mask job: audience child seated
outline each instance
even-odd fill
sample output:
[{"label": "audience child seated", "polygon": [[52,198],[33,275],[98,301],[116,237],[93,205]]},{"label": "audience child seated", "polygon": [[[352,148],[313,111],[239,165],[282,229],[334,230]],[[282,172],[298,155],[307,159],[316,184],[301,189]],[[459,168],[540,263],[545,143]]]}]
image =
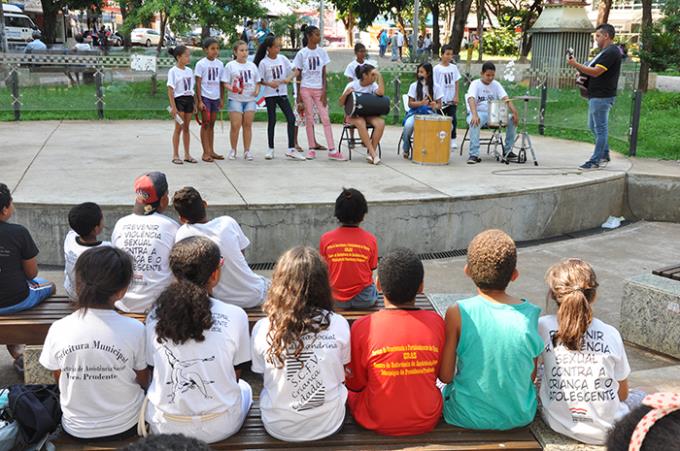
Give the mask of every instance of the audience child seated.
[{"label": "audience child seated", "polygon": [[669,451],[678,449],[680,433],[680,393],[664,392],[646,396],[640,405],[616,423],[613,429],[609,433],[606,444],[608,451]]},{"label": "audience child seated", "polygon": [[112,233],[112,244],[116,247],[124,250],[132,255],[134,264],[134,276],[127,293],[115,306],[122,311],[140,313],[145,312],[173,279],[169,266],[169,256],[179,225],[172,219],[162,214],[167,209],[169,201],[167,179],[162,172],[150,172],[137,178],[134,185],[136,199],[133,213],[118,220]]},{"label": "audience child seated", "polygon": [[163,291],[153,306],[146,324],[147,363],[153,367],[153,378],[148,390],[145,417],[153,434],[179,433],[212,443],[225,439],[240,430],[252,402],[252,390],[248,383],[240,378],[241,369],[250,362],[250,344],[247,315],[241,308],[218,301],[210,295],[220,279],[221,258],[218,246],[206,237],[191,237],[176,243],[170,255],[170,266],[176,281]]},{"label": "audience child seated", "polygon": [[252,371],[264,374],[264,383],[260,398],[261,417],[267,433],[278,439],[290,442],[310,441],[321,439],[337,432],[344,422],[347,391],[344,384],[344,365],[350,361],[350,334],[348,322],[340,315],[333,312],[333,304],[326,266],[318,253],[313,248],[298,246],[286,252],[279,258],[273,276],[272,285],[263,309],[267,316],[256,323],[252,333]]},{"label": "audience child seated", "polygon": [[76,295],[75,284],[75,265],[78,258],[85,250],[103,245],[112,245],[107,241],[101,241],[96,238],[102,231],[104,227],[102,210],[96,203],[86,202],[74,207],[69,211],[68,220],[71,228],[65,238],[63,246],[64,250],[65,268],[64,288],[67,294],[71,299],[75,299]]},{"label": "audience child seated", "polygon": [[333,296],[338,309],[346,309],[355,308],[360,309],[372,307],[376,303],[377,297],[377,289],[372,280],[373,270],[377,267],[378,259],[378,249],[376,237],[371,233],[361,228],[360,224],[368,211],[367,203],[362,193],[356,189],[350,188],[343,190],[336,200],[335,209],[335,215],[341,226],[322,235],[320,242],[320,252],[328,265]]},{"label": "audience child seated", "polygon": [[[55,285],[45,279],[37,278],[38,272],[37,256],[39,251],[28,230],[21,225],[8,222],[14,212],[14,207],[11,193],[6,184],[0,182],[0,315],[10,314],[33,308],[55,293]],[[10,344],[6,346],[14,361],[14,367],[18,372],[23,373],[23,344]]]},{"label": "audience child seated", "polygon": [[59,386],[63,430],[71,436],[82,439],[116,440],[136,435],[138,418],[148,380],[148,372],[145,359],[144,326],[140,321],[117,314],[113,304],[124,296],[133,275],[133,264],[130,254],[107,245],[86,250],[78,259],[75,266],[76,276],[77,310],[71,314],[53,323],[49,329],[39,361],[47,369],[53,371]]},{"label": "audience child seated", "polygon": [[213,298],[244,308],[251,308],[262,304],[269,285],[269,280],[253,272],[248,265],[243,252],[250,244],[236,220],[229,216],[221,216],[209,221],[206,212],[207,203],[202,199],[200,194],[194,187],[184,187],[176,192],[173,197],[173,205],[179,216],[182,225],[177,232],[176,243],[190,236],[204,236],[209,238],[217,244],[224,259],[219,282],[213,289]]},{"label": "audience child seated", "polygon": [[516,127],[519,121],[519,114],[501,84],[494,79],[496,69],[494,63],[486,62],[482,66],[480,79],[475,80],[471,83],[465,96],[466,107],[468,112],[466,119],[470,130],[470,140],[468,164],[475,164],[481,162],[480,153],[480,129],[488,124],[489,118],[489,102],[495,100],[505,100],[511,112],[511,119],[507,124],[504,153],[507,158],[517,158],[512,151],[515,140]]},{"label": "audience child seated", "polygon": [[350,391],[348,404],[355,420],[364,427],[386,435],[414,435],[429,432],[439,423],[442,410],[442,396],[435,382],[440,368],[441,351],[445,341],[445,331],[443,319],[435,312],[421,310],[415,307],[415,297],[423,288],[424,268],[416,254],[406,249],[398,249],[383,257],[378,268],[378,286],[384,291],[385,309],[357,320],[351,327],[351,362],[347,367],[346,385]]},{"label": "audience child seated", "polygon": [[[557,315],[542,316],[539,320],[539,332],[544,342],[543,360],[544,368],[540,391],[543,418],[550,427],[557,432],[588,444],[603,444],[613,424],[630,410],[624,401],[628,398],[628,386],[627,379],[630,369],[621,336],[615,328],[593,317],[592,305],[596,300],[598,284],[595,273],[589,264],[581,260],[572,258],[553,265],[545,275],[549,289],[548,296],[558,304]],[[579,387],[574,389],[569,383],[574,381],[574,374],[579,374]]]},{"label": "audience child seated", "polygon": [[515,244],[509,236],[500,230],[487,230],[477,235],[469,245],[465,273],[477,286],[478,296],[459,301],[445,312],[446,338],[439,377],[441,381],[448,384],[443,390],[444,402],[444,418],[449,424],[469,429],[505,430],[528,425],[535,417],[537,401],[534,385],[535,362],[544,347],[537,329],[540,309],[526,300],[514,297],[506,292],[507,285],[519,276],[516,266],[517,257]]}]

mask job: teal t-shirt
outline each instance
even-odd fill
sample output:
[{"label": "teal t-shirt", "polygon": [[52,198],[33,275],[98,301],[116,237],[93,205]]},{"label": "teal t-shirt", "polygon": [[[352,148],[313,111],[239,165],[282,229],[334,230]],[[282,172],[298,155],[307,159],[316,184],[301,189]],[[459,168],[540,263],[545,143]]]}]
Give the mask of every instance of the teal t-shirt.
[{"label": "teal t-shirt", "polygon": [[457,348],[457,370],[453,380],[443,389],[444,403],[443,415],[446,421],[453,425],[470,429],[482,429],[505,430],[528,425],[534,418],[537,406],[536,392],[531,377],[534,367],[534,359],[539,356],[543,348],[543,343],[538,332],[538,319],[541,309],[525,300],[521,304],[509,305],[490,302],[481,296],[476,296],[458,302],[462,322],[460,338]]}]

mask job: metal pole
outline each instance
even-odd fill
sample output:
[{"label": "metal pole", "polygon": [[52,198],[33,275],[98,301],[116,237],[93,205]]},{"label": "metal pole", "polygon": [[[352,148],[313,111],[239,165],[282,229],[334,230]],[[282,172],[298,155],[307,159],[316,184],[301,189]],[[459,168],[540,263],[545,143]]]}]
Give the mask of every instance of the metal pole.
[{"label": "metal pole", "polygon": [[321,40],[321,45],[323,48],[324,44],[324,0],[320,0],[319,7],[319,12],[320,16],[319,21],[319,28]]},{"label": "metal pole", "polygon": [[414,7],[413,30],[413,35],[412,40],[413,42],[411,52],[411,61],[413,62],[415,57],[417,53],[417,45],[419,29],[419,18],[420,4],[420,0],[414,0]]},{"label": "metal pole", "polygon": [[629,145],[629,156],[635,156],[637,151],[638,131],[639,133],[640,118],[642,99],[642,90],[635,90],[633,97],[633,108],[632,112],[630,128]]},{"label": "metal pole", "polygon": [[545,128],[545,113],[547,101],[547,83],[544,83],[541,89],[540,103],[539,120],[539,134],[544,136]]},{"label": "metal pole", "polygon": [[0,52],[4,53],[8,53],[8,49],[5,29],[4,9],[2,0],[0,0]]},{"label": "metal pole", "polygon": [[400,78],[399,80],[399,75],[395,72],[396,77],[394,81],[395,94],[394,97],[393,120],[395,125],[399,125],[399,118],[403,116],[400,113],[402,103],[400,91],[401,83]]},{"label": "metal pole", "polygon": [[13,68],[11,74],[11,87],[13,102],[14,120],[18,122],[21,118],[21,109],[19,90],[18,65]]}]

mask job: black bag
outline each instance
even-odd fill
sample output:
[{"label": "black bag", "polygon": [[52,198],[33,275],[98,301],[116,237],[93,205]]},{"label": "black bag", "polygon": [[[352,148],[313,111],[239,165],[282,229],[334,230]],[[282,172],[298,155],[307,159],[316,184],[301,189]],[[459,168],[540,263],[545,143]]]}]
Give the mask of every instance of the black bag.
[{"label": "black bag", "polygon": [[9,408],[14,419],[19,424],[19,442],[25,445],[30,445],[38,443],[51,433],[55,431],[60,424],[62,415],[60,403],[58,386],[54,384],[34,385],[15,384],[9,387]]}]

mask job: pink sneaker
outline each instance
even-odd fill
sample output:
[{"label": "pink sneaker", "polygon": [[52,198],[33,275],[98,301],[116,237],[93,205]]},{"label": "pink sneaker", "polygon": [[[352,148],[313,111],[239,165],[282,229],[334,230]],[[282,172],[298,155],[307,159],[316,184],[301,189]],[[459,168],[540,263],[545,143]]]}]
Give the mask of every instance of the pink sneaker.
[{"label": "pink sneaker", "polygon": [[312,160],[316,158],[316,152],[313,150],[310,150],[307,154],[305,159]]},{"label": "pink sneaker", "polygon": [[328,153],[328,157],[330,160],[343,161],[347,161],[347,157],[346,159],[343,154],[339,151],[334,151],[336,152],[330,152]]}]

